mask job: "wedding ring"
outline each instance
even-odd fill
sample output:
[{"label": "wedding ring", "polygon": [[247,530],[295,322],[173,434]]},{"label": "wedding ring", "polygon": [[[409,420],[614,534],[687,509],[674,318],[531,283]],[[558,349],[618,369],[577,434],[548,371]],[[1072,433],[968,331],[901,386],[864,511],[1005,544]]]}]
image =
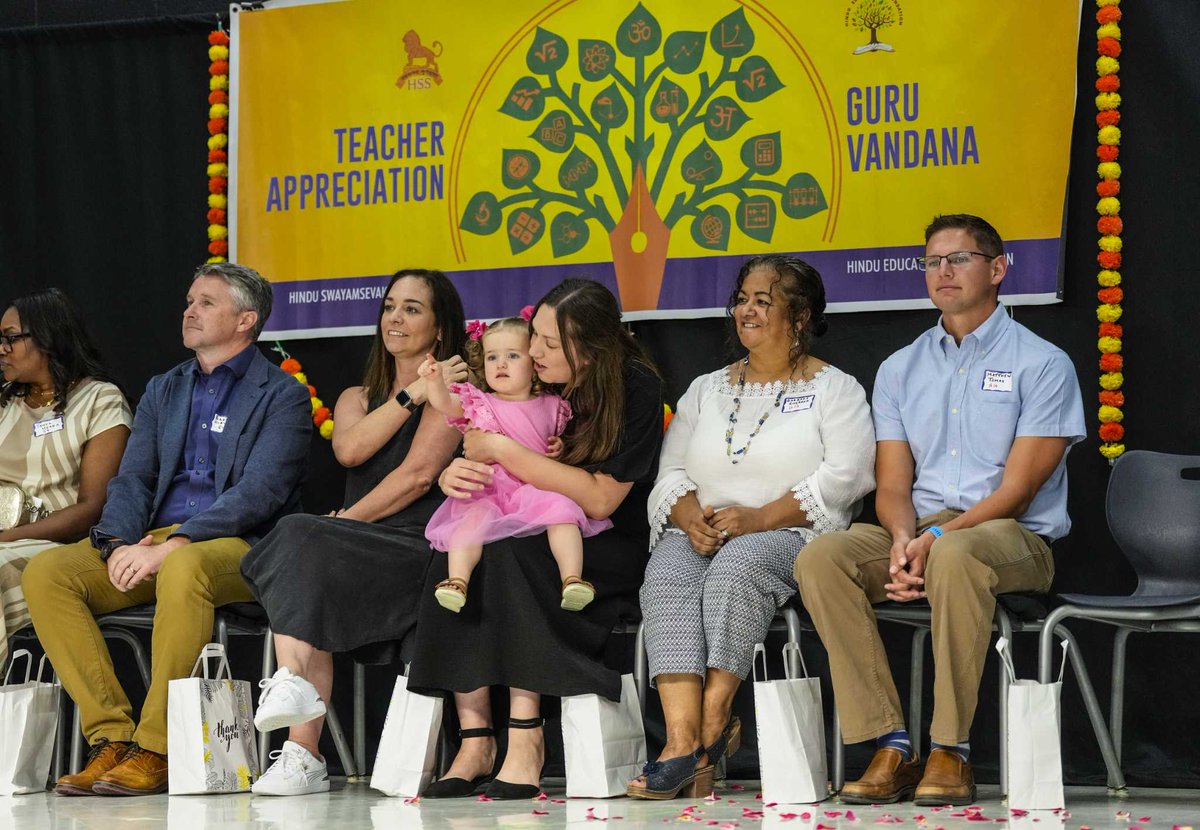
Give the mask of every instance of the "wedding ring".
[{"label": "wedding ring", "polygon": [[722,528],[721,533],[722,537],[726,539],[729,537],[729,533],[727,530],[723,529]]}]

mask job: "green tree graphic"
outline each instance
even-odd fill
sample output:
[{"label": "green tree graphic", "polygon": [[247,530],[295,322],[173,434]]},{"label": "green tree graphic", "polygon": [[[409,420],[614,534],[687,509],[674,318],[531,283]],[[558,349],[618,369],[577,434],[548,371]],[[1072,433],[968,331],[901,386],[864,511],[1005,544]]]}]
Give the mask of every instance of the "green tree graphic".
[{"label": "green tree graphic", "polygon": [[868,43],[854,50],[854,54],[860,54],[872,51],[894,51],[892,45],[878,41],[878,30],[884,28],[902,23],[901,11],[898,3],[893,0],[853,0],[846,13],[846,25],[859,31],[870,31],[870,39]]},{"label": "green tree graphic", "polygon": [[[614,41],[584,38],[574,44],[579,83],[562,79],[572,49],[563,37],[539,26],[525,57],[530,74],[514,83],[500,108],[501,113],[534,125],[531,138],[541,149],[512,148],[501,151],[501,185],[512,193],[502,197],[486,190],[473,194],[462,213],[460,229],[485,236],[505,228],[513,255],[535,246],[547,233],[546,210],[556,209],[547,229],[554,258],[578,252],[588,242],[593,224],[608,232],[624,308],[656,308],[671,230],[687,217],[692,237],[702,249],[727,251],[733,223],[749,238],[770,242],[780,209],[790,219],[804,219],[828,208],[822,188],[811,174],[798,171],[781,182],[776,175],[783,165],[779,131],[751,135],[741,144],[740,167],[727,173],[713,144],[731,139],[750,119],[744,105],[758,103],[784,87],[773,67],[761,56],[750,54],[756,39],[741,7],[718,21],[709,32],[677,31],[664,37],[660,24],[640,2],[617,28]],[[602,173],[608,177],[619,204],[611,207],[594,189]],[[707,43],[721,61],[715,77],[701,70]],[[652,122],[670,128],[663,147],[656,152]],[[718,200],[736,198],[734,217]],[[661,200],[668,204],[664,215],[658,207]]]}]

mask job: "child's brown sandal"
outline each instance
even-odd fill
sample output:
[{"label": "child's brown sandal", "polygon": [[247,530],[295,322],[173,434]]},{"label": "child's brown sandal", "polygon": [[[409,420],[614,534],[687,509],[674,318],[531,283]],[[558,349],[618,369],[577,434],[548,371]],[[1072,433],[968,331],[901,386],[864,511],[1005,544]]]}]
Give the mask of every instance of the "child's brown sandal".
[{"label": "child's brown sandal", "polygon": [[467,582],[461,578],[451,577],[438,583],[435,587],[435,598],[441,606],[455,613],[459,612],[467,600]]},{"label": "child's brown sandal", "polygon": [[580,611],[595,599],[595,590],[592,584],[577,576],[569,576],[562,582],[562,593],[561,608],[570,611]]}]

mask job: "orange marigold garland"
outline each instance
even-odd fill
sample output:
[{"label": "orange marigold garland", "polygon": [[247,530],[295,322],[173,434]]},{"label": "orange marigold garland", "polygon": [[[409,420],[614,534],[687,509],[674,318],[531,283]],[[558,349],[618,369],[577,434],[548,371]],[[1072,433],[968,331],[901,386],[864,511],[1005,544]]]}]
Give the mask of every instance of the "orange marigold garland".
[{"label": "orange marigold garland", "polygon": [[1098,340],[1100,379],[1098,421],[1101,453],[1111,463],[1125,451],[1123,425],[1125,397],[1121,389],[1124,381],[1122,347],[1123,328],[1118,322],[1122,315],[1123,290],[1120,286],[1123,242],[1121,236],[1123,229],[1119,202],[1121,168],[1118,162],[1121,133],[1119,107],[1121,102],[1118,58],[1121,53],[1120,0],[1097,0],[1097,80],[1096,85],[1098,182],[1097,186],[1098,244],[1097,262],[1100,267],[1097,318],[1099,322]]},{"label": "orange marigold garland", "polygon": [[208,262],[224,262],[228,255],[227,196],[229,174],[226,151],[228,139],[229,36],[219,24],[218,29],[208,34],[210,66],[208,126],[208,211]]},{"label": "orange marigold garland", "polygon": [[321,436],[327,440],[331,440],[334,428],[334,422],[331,411],[317,395],[317,389],[309,383],[306,375],[302,370],[300,362],[288,354],[280,342],[276,342],[272,350],[280,354],[282,358],[280,369],[291,375],[299,382],[305,385],[309,394],[312,411],[312,419]]}]

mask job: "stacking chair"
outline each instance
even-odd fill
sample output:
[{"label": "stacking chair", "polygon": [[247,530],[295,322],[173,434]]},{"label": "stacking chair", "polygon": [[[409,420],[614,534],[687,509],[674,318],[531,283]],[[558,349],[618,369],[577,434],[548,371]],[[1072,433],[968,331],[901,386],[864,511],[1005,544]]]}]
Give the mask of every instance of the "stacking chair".
[{"label": "stacking chair", "polygon": [[[1118,458],[1111,472],[1106,496],[1106,513],[1110,533],[1136,572],[1138,584],[1131,596],[1061,594],[1064,604],[1049,614],[1040,641],[1039,674],[1042,683],[1050,678],[1054,647],[1052,630],[1071,617],[1108,623],[1117,628],[1113,649],[1110,724],[1092,722],[1105,761],[1110,763],[1109,787],[1124,788],[1120,767],[1122,739],[1126,650],[1128,638],[1133,632],[1200,632],[1200,457],[1131,450]],[[1117,769],[1117,783],[1113,785],[1112,765]]]}]

